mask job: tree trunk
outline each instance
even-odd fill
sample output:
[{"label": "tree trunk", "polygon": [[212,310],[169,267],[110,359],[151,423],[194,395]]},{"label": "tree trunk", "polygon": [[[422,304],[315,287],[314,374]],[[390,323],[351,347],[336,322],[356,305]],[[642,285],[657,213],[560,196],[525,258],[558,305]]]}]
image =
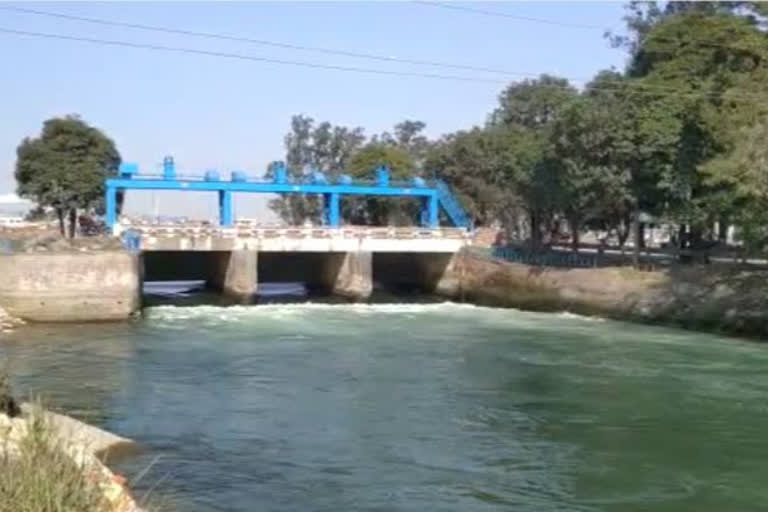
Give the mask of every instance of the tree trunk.
[{"label": "tree trunk", "polygon": [[61,208],[56,208],[55,210],[59,224],[59,228],[61,236],[66,236],[65,230],[64,215],[64,210]]},{"label": "tree trunk", "polygon": [[68,232],[69,238],[73,239],[76,235],[77,221],[77,210],[74,208],[70,208],[68,214],[68,221],[69,227]]},{"label": "tree trunk", "polygon": [[729,223],[727,216],[721,216],[718,221],[718,241],[724,244],[727,243]]},{"label": "tree trunk", "polygon": [[633,250],[632,261],[634,266],[637,267],[639,266],[641,243],[642,234],[640,226],[640,213],[639,209],[635,208],[632,215],[632,222],[633,242]]},{"label": "tree trunk", "polygon": [[532,211],[529,215],[530,217],[530,235],[531,245],[536,249],[540,248],[541,242],[541,238],[540,221],[539,217],[537,213]]},{"label": "tree trunk", "polygon": [[569,223],[569,228],[571,232],[572,252],[577,253],[579,249],[580,241],[580,223],[577,217],[569,217],[568,221]]},{"label": "tree trunk", "polygon": [[616,226],[617,242],[618,240],[619,247],[622,252],[623,253],[626,242],[631,232],[631,213],[623,214]]}]

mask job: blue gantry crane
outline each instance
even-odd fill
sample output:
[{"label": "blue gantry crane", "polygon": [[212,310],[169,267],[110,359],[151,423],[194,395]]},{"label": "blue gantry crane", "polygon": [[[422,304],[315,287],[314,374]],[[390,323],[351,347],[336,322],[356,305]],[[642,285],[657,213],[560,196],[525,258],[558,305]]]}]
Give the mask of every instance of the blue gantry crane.
[{"label": "blue gantry crane", "polygon": [[231,172],[228,179],[224,179],[217,171],[209,170],[201,176],[192,176],[177,174],[173,158],[168,156],[163,160],[163,174],[140,174],[138,164],[124,162],[119,168],[119,177],[106,179],[106,222],[111,229],[117,221],[117,191],[136,190],[216,191],[219,201],[219,222],[224,228],[234,225],[232,193],[316,194],[323,198],[324,222],[327,227],[340,227],[340,206],[343,196],[374,196],[418,198],[421,202],[421,222],[424,227],[439,228],[439,210],[441,206],[450,223],[457,227],[471,229],[471,220],[447,184],[438,180],[426,180],[417,176],[403,182],[392,181],[389,169],[384,165],[375,168],[374,181],[355,180],[344,173],[332,181],[321,171],[310,172],[308,180],[300,182],[291,181],[284,163],[278,161],[272,165],[271,180],[250,178],[245,172],[236,170]]}]

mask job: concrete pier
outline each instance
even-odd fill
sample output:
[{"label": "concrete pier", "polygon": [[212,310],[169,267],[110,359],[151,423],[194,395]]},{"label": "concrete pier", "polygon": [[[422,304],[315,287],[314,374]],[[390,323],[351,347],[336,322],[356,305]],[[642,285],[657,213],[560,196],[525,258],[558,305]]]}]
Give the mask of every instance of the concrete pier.
[{"label": "concrete pier", "polygon": [[373,256],[371,252],[363,251],[355,251],[343,253],[329,253],[325,260],[322,278],[327,290],[332,293],[355,300],[365,300],[369,298],[373,289]]},{"label": "concrete pier", "polygon": [[208,280],[208,284],[228,296],[235,299],[244,300],[251,298],[258,290],[258,251],[252,250],[236,250],[210,253],[213,259],[211,272]]}]

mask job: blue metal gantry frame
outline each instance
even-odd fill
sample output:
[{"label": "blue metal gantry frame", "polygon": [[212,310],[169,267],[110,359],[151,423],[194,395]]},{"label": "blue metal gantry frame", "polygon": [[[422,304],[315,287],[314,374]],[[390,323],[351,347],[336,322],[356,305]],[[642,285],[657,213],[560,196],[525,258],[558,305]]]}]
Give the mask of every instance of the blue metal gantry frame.
[{"label": "blue metal gantry frame", "polygon": [[322,196],[324,208],[324,223],[329,227],[339,227],[341,221],[340,208],[342,195],[410,197],[421,198],[421,222],[424,227],[435,228],[439,226],[438,210],[441,203],[446,208],[448,216],[458,227],[470,227],[465,214],[445,185],[440,182],[431,187],[424,179],[414,177],[409,183],[390,183],[387,166],[377,167],[375,182],[355,182],[348,176],[342,175],[337,178],[337,183],[331,184],[322,173],[313,172],[311,181],[299,183],[289,182],[284,164],[277,162],[272,166],[272,180],[251,180],[241,171],[233,171],[229,180],[222,180],[216,171],[207,171],[203,177],[187,177],[177,176],[172,157],[165,157],[163,164],[163,176],[138,174],[138,165],[126,163],[120,166],[119,177],[106,179],[106,222],[111,229],[117,221],[117,195],[119,190],[169,190],[217,192],[219,201],[219,221],[221,226],[229,227],[235,224],[232,196],[234,192],[292,194],[314,194]]}]

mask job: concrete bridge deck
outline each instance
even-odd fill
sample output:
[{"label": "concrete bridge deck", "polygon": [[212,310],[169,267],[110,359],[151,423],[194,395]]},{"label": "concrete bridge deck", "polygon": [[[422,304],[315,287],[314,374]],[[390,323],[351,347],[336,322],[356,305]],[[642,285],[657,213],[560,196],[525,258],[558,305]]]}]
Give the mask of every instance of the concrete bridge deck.
[{"label": "concrete bridge deck", "polygon": [[346,252],[455,253],[471,243],[470,233],[464,228],[373,227],[352,226],[339,228],[311,227],[271,227],[239,222],[232,227],[223,227],[206,223],[160,224],[130,221],[118,224],[116,231],[120,234],[129,231],[138,235],[139,239],[138,249],[144,251],[218,251],[251,250],[265,252]]}]

